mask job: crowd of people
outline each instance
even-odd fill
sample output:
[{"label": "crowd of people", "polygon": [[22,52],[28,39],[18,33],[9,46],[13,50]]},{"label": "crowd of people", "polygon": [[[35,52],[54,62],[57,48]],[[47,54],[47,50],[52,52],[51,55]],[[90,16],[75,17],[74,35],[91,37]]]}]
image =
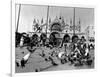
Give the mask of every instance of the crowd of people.
[{"label": "crowd of people", "polygon": [[[72,39],[69,34],[65,34],[63,38],[62,39],[55,36],[58,34],[55,32],[51,35],[50,36],[48,39],[47,36],[45,33],[41,33],[41,34],[39,37],[37,34],[33,34],[30,38],[29,34],[25,33],[17,33],[16,31],[16,38],[15,40],[16,44],[15,44],[16,46],[14,47],[19,47],[21,48],[25,46],[26,46],[29,51],[30,54],[34,52],[34,50],[35,52],[34,47],[38,47],[38,48],[42,46],[43,47],[50,48],[48,49],[53,50],[47,54],[49,55],[45,54],[45,51],[42,50],[41,52],[43,52],[38,56],[40,56],[46,60],[44,61],[51,61],[52,65],[59,65],[59,63],[58,63],[54,60],[55,58],[61,62],[61,64],[66,64],[64,63],[70,62],[70,64],[74,64],[74,66],[81,66],[85,64],[86,65],[91,66],[94,60],[94,56],[93,58],[90,53],[92,49],[93,51],[95,47],[96,46],[92,43],[90,43],[95,41],[93,40],[94,41],[88,40],[89,41],[88,43],[85,37],[86,36],[81,36],[81,37],[80,39],[78,35],[74,35],[73,34]],[[20,62],[20,64],[23,68],[23,64],[25,66],[24,60],[21,60],[22,64]],[[61,50],[61,48],[64,48],[64,51]],[[27,59],[28,61],[28,58]],[[18,66],[18,63],[17,64]]]}]

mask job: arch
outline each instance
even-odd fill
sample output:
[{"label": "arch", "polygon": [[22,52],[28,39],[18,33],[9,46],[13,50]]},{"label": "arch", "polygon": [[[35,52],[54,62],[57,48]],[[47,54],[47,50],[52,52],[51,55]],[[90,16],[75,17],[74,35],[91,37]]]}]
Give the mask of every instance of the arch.
[{"label": "arch", "polygon": [[46,33],[41,33],[40,38],[42,40],[46,40],[47,38],[47,37]]},{"label": "arch", "polygon": [[73,35],[72,37],[72,41],[73,43],[77,43],[77,42],[79,39],[78,35]]},{"label": "arch", "polygon": [[57,47],[59,46],[61,42],[60,37],[60,33],[58,32],[52,32],[49,37],[49,41],[52,46]]},{"label": "arch", "polygon": [[33,34],[31,40],[31,47],[34,46],[36,46],[38,44],[39,40],[39,36],[37,34]]},{"label": "arch", "polygon": [[40,38],[40,43],[41,41],[44,46],[46,43],[47,37],[46,33],[41,33]]},{"label": "arch", "polygon": [[51,24],[51,31],[62,31],[60,22],[55,22]]},{"label": "arch", "polygon": [[70,42],[70,35],[69,34],[65,34],[63,38],[63,42],[66,43]]}]

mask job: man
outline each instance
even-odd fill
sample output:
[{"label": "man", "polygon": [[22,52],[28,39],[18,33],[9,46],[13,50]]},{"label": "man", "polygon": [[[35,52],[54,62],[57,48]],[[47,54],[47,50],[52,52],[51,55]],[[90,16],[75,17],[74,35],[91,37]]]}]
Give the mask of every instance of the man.
[{"label": "man", "polygon": [[65,44],[68,46],[67,44],[70,43],[70,36],[67,34],[65,34],[62,41],[61,46],[61,47]]},{"label": "man", "polygon": [[42,42],[42,45],[45,46],[46,45],[47,35],[44,33],[43,32],[40,36],[40,42]]},{"label": "man", "polygon": [[22,49],[24,42],[24,37],[22,36],[20,40],[20,46]]}]

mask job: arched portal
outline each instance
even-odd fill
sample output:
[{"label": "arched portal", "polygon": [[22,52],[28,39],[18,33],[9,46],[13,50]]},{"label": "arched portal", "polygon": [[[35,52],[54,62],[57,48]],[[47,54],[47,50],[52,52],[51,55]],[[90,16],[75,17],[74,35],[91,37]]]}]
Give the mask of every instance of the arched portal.
[{"label": "arched portal", "polygon": [[58,23],[53,23],[51,26],[51,31],[60,31],[61,32],[62,31],[61,26],[61,24],[57,22]]},{"label": "arched portal", "polygon": [[61,42],[61,38],[59,37],[61,37],[59,32],[52,32],[49,37],[49,41],[50,43],[53,47],[57,47],[60,46]]}]

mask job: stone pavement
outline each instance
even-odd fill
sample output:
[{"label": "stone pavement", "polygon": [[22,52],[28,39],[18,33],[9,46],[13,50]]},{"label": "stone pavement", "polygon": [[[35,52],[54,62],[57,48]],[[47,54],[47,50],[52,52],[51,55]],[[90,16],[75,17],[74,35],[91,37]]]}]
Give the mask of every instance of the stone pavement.
[{"label": "stone pavement", "polygon": [[[65,64],[58,63],[60,64],[57,66],[53,66],[50,61],[45,61],[45,59],[38,54],[41,54],[44,49],[45,54],[49,55],[47,54],[52,51],[53,50],[51,50],[48,48],[42,47],[44,48],[39,48],[33,53],[31,55],[27,63],[24,68],[19,67],[15,66],[15,72],[18,73],[30,72],[43,71],[50,71],[63,70],[67,70],[78,69],[82,69],[93,68],[94,66],[94,65],[93,63],[91,67],[89,67],[85,65],[77,67],[73,66],[75,65],[70,65],[70,63],[69,62]],[[20,58],[21,59],[24,55],[28,53],[28,50],[24,47],[22,48],[16,48],[16,58]],[[92,52],[91,55],[94,56],[93,53],[94,55],[94,51],[90,51]],[[64,50],[63,48],[62,50]],[[56,58],[55,60],[57,60]]]}]

